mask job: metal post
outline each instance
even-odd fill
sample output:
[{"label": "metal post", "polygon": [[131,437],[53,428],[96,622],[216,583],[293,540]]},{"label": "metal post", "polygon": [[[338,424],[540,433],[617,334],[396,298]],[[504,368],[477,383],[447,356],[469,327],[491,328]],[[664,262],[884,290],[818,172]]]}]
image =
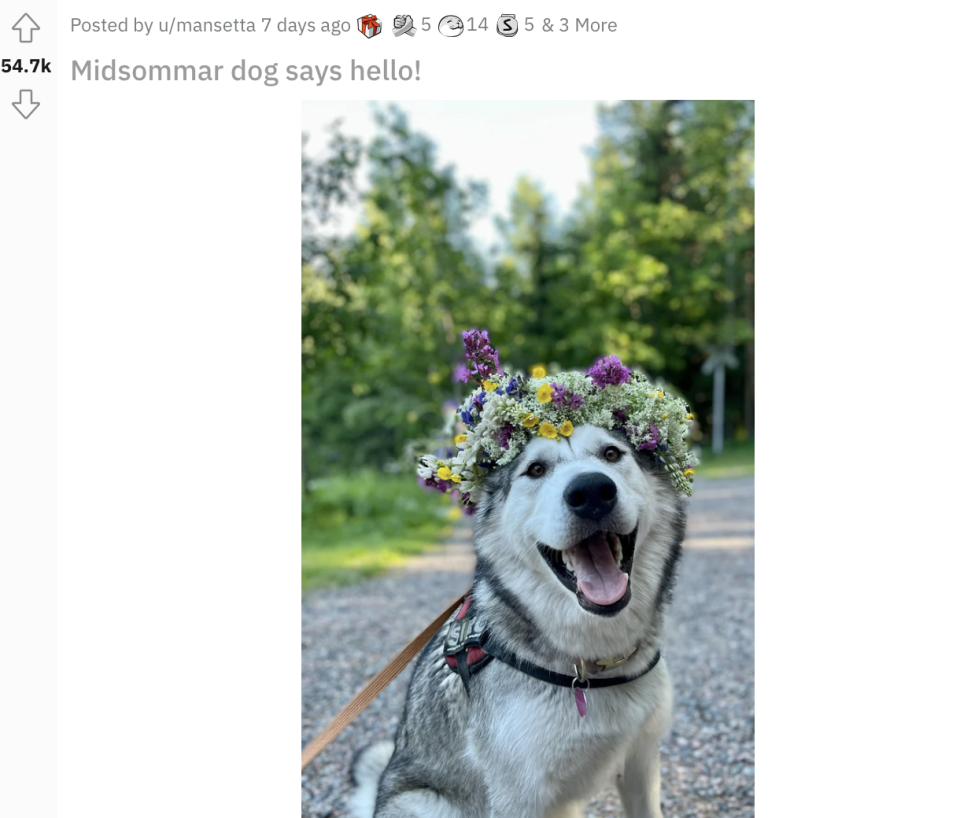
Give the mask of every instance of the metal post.
[{"label": "metal post", "polygon": [[713,412],[712,449],[713,453],[718,455],[722,453],[724,442],[724,410],[725,376],[725,367],[723,362],[718,362],[713,371]]}]

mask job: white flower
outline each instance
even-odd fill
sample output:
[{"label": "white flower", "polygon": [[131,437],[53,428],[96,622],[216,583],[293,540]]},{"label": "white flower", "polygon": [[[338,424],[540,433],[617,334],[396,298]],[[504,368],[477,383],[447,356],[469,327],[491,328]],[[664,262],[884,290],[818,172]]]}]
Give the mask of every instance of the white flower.
[{"label": "white flower", "polygon": [[[545,421],[558,426],[568,420],[576,427],[589,424],[608,429],[626,427],[631,444],[638,446],[651,440],[650,426],[656,426],[660,442],[668,447],[663,460],[678,489],[689,495],[691,486],[681,469],[696,466],[697,460],[687,451],[685,436],[690,424],[687,407],[682,401],[655,387],[639,372],[626,384],[610,384],[604,390],[595,387],[589,377],[579,372],[565,372],[539,379],[527,379],[524,385],[525,396],[501,394],[477,386],[459,409],[469,413],[477,423],[466,431],[466,441],[457,445],[459,452],[449,464],[453,472],[461,477],[461,492],[471,492],[480,488],[488,469],[479,465],[482,460],[493,467],[506,465],[518,456],[527,442],[536,435],[538,426]],[[565,392],[583,397],[583,406],[576,408],[550,401],[540,403],[535,393],[540,385],[554,383],[565,388]],[[428,476],[437,473],[436,458],[425,457],[418,473]],[[512,377],[508,375],[493,375],[488,380],[504,389]],[[483,407],[479,411],[473,399],[485,395]],[[627,412],[625,423],[622,416],[615,413]],[[528,417],[536,420],[524,426]],[[503,434],[510,427],[510,435]]]}]

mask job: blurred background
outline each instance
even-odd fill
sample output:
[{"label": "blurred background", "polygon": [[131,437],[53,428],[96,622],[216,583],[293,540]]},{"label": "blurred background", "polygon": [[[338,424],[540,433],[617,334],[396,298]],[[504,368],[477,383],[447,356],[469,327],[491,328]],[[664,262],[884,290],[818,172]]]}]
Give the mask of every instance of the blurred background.
[{"label": "blurred background", "polygon": [[683,395],[697,415],[694,437],[704,463],[697,476],[753,474],[754,104],[750,101],[410,102],[398,107],[360,102],[304,103],[302,165],[302,401],[303,579],[305,588],[341,584],[379,572],[444,538],[459,512],[445,498],[418,488],[411,453],[443,427],[444,402],[460,401],[470,386],[456,380],[463,329],[487,328],[506,369],[586,369],[597,357],[615,354]]}]

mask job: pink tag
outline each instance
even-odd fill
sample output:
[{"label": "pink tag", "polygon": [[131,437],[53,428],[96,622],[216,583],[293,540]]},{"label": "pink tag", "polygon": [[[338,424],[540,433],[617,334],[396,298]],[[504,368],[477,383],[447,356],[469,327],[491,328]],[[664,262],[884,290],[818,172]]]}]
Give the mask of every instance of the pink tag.
[{"label": "pink tag", "polygon": [[583,688],[575,688],[574,690],[576,706],[580,717],[584,717],[587,707],[585,692]]}]

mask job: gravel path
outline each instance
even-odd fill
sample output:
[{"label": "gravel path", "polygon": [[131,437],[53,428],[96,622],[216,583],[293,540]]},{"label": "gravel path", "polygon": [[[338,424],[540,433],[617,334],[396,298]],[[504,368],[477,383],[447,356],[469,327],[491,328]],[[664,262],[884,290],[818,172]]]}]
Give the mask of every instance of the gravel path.
[{"label": "gravel path", "polygon": [[[754,479],[698,480],[664,648],[674,683],[674,724],[662,744],[662,796],[665,816],[754,816]],[[302,608],[302,737],[304,745],[394,653],[469,585],[472,566],[469,530],[461,529],[444,553],[416,559],[408,569],[356,586],[319,592],[307,597]],[[312,818],[344,818],[349,764],[354,750],[374,740],[390,738],[399,718],[411,671],[408,667],[355,722],[308,768],[302,778],[302,816]],[[605,818],[622,815],[619,799],[613,791],[592,801],[585,818]]]}]

